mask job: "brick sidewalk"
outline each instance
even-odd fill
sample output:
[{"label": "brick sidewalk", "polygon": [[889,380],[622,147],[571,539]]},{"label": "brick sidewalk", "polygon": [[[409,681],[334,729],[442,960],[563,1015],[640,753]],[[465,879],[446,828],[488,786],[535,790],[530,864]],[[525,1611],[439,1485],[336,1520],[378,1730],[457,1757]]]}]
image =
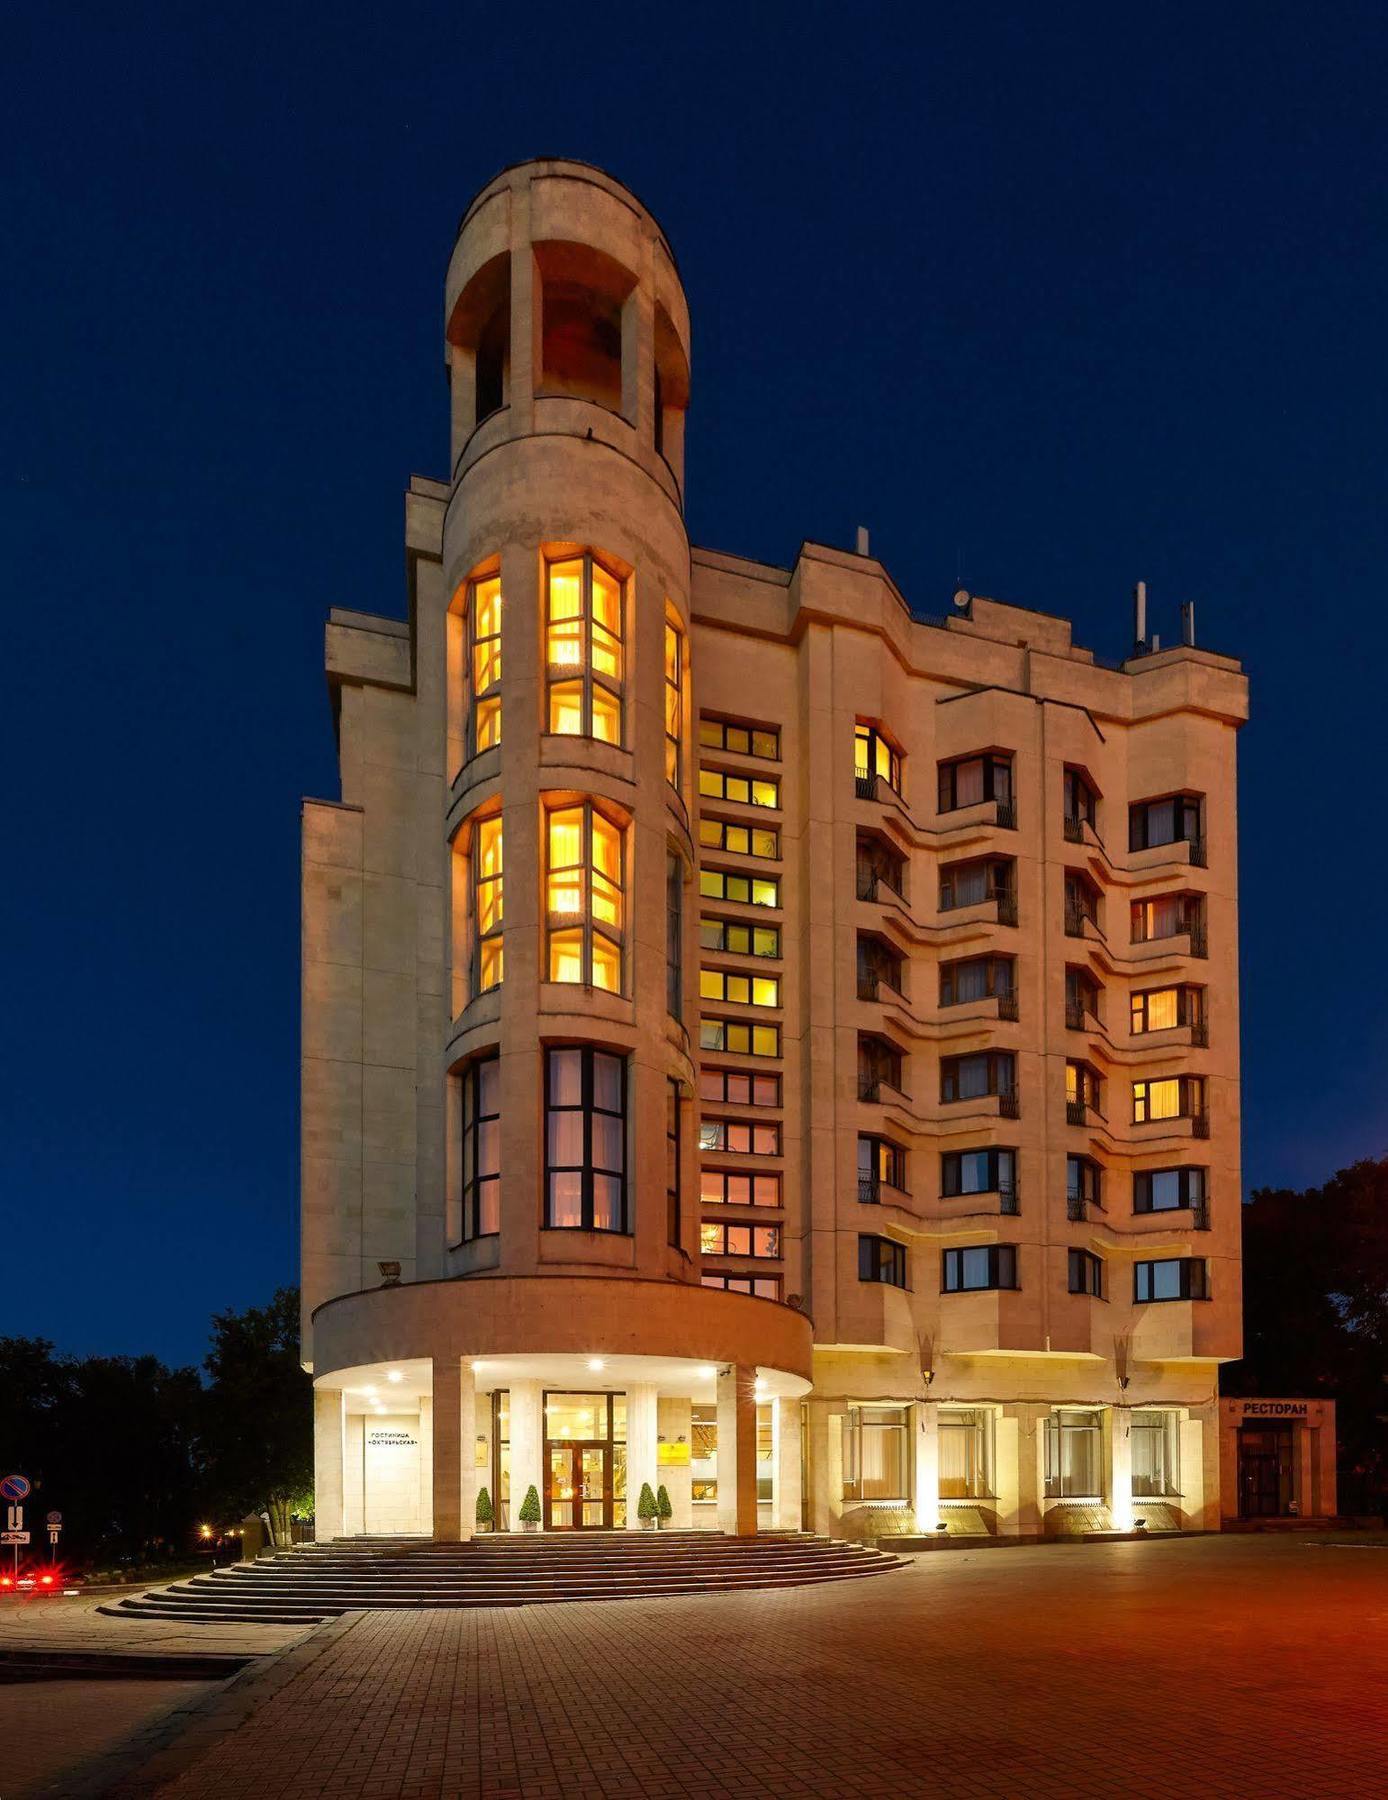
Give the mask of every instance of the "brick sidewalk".
[{"label": "brick sidewalk", "polygon": [[287,1654],[253,1705],[235,1681],[189,1745],[104,1792],[213,1800],[343,1800],[486,1795],[491,1800],[644,1796],[852,1796],[862,1800],[908,1797],[1183,1795],[1360,1797],[1388,1791],[1388,1552],[1249,1537],[935,1555],[893,1575],[817,1588],[682,1599],[498,1610],[358,1614]]}]

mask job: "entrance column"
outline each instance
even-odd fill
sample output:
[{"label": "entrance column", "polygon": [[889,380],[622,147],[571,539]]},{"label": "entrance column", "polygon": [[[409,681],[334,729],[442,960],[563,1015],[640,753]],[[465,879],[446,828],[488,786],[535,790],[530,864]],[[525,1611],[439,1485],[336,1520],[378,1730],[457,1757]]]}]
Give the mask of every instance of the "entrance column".
[{"label": "entrance column", "polygon": [[1305,1422],[1298,1421],[1291,1426],[1294,1464],[1294,1499],[1298,1513],[1303,1517],[1315,1517],[1314,1469],[1312,1431]]},{"label": "entrance column", "polygon": [[802,1522],[802,1462],[800,1401],[779,1396],[772,1404],[773,1456],[773,1528],[779,1531],[800,1531]]},{"label": "entrance column", "polygon": [[470,1362],[458,1357],[432,1359],[432,1537],[437,1541],[457,1541],[472,1536],[475,1516],[476,1486],[475,1451],[475,1379]]},{"label": "entrance column", "polygon": [[322,1542],[345,1535],[344,1498],[344,1442],[345,1432],[344,1395],[342,1391],[328,1388],[314,1388],[314,1453],[315,1541]]},{"label": "entrance column", "polygon": [[918,1533],[934,1533],[940,1521],[939,1484],[938,1403],[918,1400],[915,1405],[916,1429],[915,1435],[914,1504],[914,1523]]},{"label": "entrance column", "polygon": [[626,1529],[644,1530],[644,1522],[638,1517],[638,1503],[643,1483],[649,1483],[653,1495],[657,1492],[659,1474],[657,1445],[658,1425],[658,1401],[656,1385],[650,1383],[638,1383],[627,1387],[626,1440]]},{"label": "entrance column", "polygon": [[514,1381],[510,1387],[509,1414],[510,1444],[510,1530],[521,1533],[525,1528],[520,1519],[520,1512],[530,1485],[535,1486],[540,1497],[543,1518],[547,1473],[544,1467],[542,1389],[539,1380]]},{"label": "entrance column", "polygon": [[1111,1529],[1127,1532],[1133,1529],[1135,1517],[1132,1498],[1131,1445],[1131,1408],[1115,1406],[1108,1409],[1110,1432],[1109,1510]]},{"label": "entrance column", "polygon": [[719,1369],[717,1380],[718,1519],[720,1530],[729,1535],[755,1535],[757,1530],[757,1495],[755,1367],[747,1365],[729,1365]]}]

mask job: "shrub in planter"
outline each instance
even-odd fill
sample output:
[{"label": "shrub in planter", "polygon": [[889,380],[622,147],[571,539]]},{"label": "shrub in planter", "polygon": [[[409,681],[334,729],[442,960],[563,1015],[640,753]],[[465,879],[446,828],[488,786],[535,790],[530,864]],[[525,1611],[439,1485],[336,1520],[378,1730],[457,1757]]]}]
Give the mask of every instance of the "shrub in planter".
[{"label": "shrub in planter", "polygon": [[643,1482],[640,1493],[637,1510],[639,1518],[647,1529],[654,1527],[659,1515],[658,1502],[648,1482]]},{"label": "shrub in planter", "polygon": [[476,1524],[490,1529],[494,1521],[494,1508],[487,1488],[483,1485],[478,1491],[476,1502]]},{"label": "shrub in planter", "polygon": [[518,1518],[527,1531],[533,1531],[541,1522],[541,1507],[537,1488],[533,1483],[528,1488],[521,1505]]},{"label": "shrub in planter", "polygon": [[658,1524],[658,1529],[673,1517],[673,1509],[667,1487],[663,1483],[658,1486],[656,1497]]}]

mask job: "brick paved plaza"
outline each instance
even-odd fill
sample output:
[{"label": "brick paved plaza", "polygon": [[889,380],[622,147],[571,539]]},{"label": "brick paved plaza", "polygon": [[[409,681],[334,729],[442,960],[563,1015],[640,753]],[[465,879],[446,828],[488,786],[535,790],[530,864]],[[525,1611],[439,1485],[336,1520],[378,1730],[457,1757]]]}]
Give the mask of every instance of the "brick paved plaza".
[{"label": "brick paved plaza", "polygon": [[1388,1792],[1388,1548],[1290,1538],[1211,1538],[922,1556],[900,1573],[827,1587],[673,1600],[495,1610],[351,1614],[224,1687],[154,1759],[51,1791],[264,1800],[393,1796],[862,1796],[1203,1795],[1356,1796]]}]

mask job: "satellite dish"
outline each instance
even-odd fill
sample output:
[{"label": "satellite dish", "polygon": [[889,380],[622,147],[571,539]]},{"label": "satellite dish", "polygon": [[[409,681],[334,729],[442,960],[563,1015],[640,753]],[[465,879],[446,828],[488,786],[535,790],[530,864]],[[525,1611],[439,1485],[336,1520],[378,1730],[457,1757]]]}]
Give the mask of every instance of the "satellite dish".
[{"label": "satellite dish", "polygon": [[971,601],[971,596],[968,590],[961,587],[954,592],[953,603],[956,608],[962,610],[967,609]]}]

